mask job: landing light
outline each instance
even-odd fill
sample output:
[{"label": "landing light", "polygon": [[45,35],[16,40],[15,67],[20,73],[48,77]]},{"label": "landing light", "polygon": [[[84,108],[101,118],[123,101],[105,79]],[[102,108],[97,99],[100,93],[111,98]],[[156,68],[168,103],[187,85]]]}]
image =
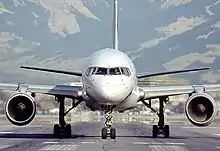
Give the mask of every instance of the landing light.
[{"label": "landing light", "polygon": [[86,93],[85,91],[78,91],[77,94],[78,97],[80,97],[87,94]]},{"label": "landing light", "polygon": [[83,92],[82,91],[78,91],[77,94],[78,96],[82,96]]},{"label": "landing light", "polygon": [[144,99],[145,94],[143,90],[140,90],[139,95],[140,95],[140,99]]}]

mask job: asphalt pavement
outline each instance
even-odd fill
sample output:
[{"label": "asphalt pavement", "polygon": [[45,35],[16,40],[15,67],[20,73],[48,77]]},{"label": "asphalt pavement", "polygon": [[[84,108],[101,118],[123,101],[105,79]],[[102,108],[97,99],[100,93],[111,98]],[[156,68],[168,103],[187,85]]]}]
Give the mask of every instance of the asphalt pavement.
[{"label": "asphalt pavement", "polygon": [[107,139],[102,141],[101,136],[101,129],[103,126],[103,122],[98,122],[94,123],[88,122],[83,123],[72,124],[72,138],[64,139],[55,139],[52,134],[53,130],[53,125],[49,124],[43,125],[38,124],[34,124],[22,127],[14,126],[10,124],[0,124],[0,150],[9,151],[43,151],[50,150],[57,151],[55,150],[63,151],[61,150],[69,151],[67,150],[76,151],[172,151],[176,150],[179,151],[201,151],[220,150],[220,127],[213,126],[205,127],[195,127],[191,125],[187,126],[181,125],[170,125],[171,133],[169,138],[164,138],[161,136],[158,138],[152,138],[152,126],[148,124],[114,124],[117,131],[117,136],[116,140]]}]

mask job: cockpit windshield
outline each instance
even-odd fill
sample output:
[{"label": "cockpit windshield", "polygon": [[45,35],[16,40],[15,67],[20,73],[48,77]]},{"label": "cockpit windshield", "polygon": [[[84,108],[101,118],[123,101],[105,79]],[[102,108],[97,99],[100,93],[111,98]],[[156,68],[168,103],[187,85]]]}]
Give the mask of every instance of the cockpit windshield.
[{"label": "cockpit windshield", "polygon": [[108,70],[106,69],[108,68],[103,68],[97,67],[97,70],[95,74],[102,75],[106,75]]},{"label": "cockpit windshield", "polygon": [[128,68],[126,67],[117,67],[111,68],[95,67],[89,67],[86,72],[87,77],[88,76],[93,75],[123,75],[130,76],[130,72]]},{"label": "cockpit windshield", "polygon": [[92,75],[95,71],[96,68],[94,67],[89,67],[86,72],[86,74],[87,76]]},{"label": "cockpit windshield", "polygon": [[109,68],[109,75],[121,75],[122,74],[120,70],[120,68]]}]

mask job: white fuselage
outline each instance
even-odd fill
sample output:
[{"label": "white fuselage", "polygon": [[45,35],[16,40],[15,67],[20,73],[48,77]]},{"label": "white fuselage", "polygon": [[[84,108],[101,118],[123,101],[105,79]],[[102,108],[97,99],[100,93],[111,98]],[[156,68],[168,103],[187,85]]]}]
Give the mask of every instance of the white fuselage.
[{"label": "white fuselage", "polygon": [[108,48],[93,53],[89,60],[87,65],[83,72],[82,80],[84,89],[86,93],[85,100],[87,100],[88,106],[95,109],[100,109],[99,105],[114,105],[118,106],[118,110],[125,110],[136,106],[139,97],[137,94],[137,84],[136,71],[133,63],[131,59],[127,55],[120,51]]}]

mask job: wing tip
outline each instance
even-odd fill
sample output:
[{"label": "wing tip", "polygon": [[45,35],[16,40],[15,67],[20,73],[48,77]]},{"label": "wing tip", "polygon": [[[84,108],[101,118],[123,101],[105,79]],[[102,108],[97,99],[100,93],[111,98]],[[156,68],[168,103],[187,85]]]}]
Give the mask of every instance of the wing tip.
[{"label": "wing tip", "polygon": [[25,69],[33,69],[37,67],[28,66],[24,65],[20,65],[20,68]]},{"label": "wing tip", "polygon": [[25,68],[27,66],[23,65],[20,65],[20,68]]},{"label": "wing tip", "polygon": [[201,67],[200,70],[206,70],[211,69],[211,67]]}]

